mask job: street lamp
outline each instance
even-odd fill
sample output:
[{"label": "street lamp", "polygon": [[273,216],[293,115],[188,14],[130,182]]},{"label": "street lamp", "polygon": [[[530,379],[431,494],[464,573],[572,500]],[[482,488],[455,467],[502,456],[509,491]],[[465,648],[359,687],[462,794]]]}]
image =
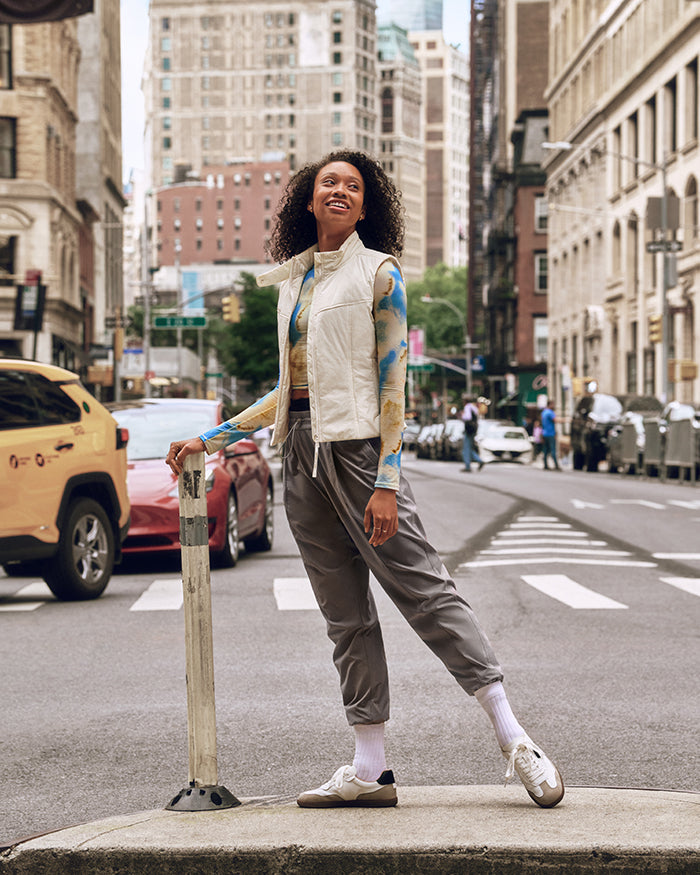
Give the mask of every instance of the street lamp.
[{"label": "street lamp", "polygon": [[[662,312],[661,316],[662,382],[662,396],[665,404],[669,399],[670,393],[670,385],[668,364],[671,337],[668,298],[670,265],[669,256],[671,252],[670,241],[667,240],[669,227],[669,206],[667,186],[667,172],[668,162],[666,156],[660,164],[602,148],[598,151],[615,158],[631,162],[636,166],[640,166],[661,172],[662,187],[660,224],[661,238],[662,270]],[[584,146],[561,140],[550,142],[542,142],[542,149],[557,151],[571,151]]]},{"label": "street lamp", "polygon": [[471,396],[472,392],[471,367],[470,356],[471,343],[466,318],[457,307],[456,305],[447,299],[439,297],[432,297],[429,295],[423,295],[420,300],[424,303],[429,304],[437,303],[446,305],[456,314],[461,323],[464,322],[465,350],[465,368],[466,394]]}]

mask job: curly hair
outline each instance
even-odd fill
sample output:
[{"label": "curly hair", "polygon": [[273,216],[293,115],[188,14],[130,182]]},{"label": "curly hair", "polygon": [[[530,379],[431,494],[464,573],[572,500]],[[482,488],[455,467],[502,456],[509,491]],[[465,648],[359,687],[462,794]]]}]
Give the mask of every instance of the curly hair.
[{"label": "curly hair", "polygon": [[404,212],[399,191],[378,162],[366,153],[349,150],[337,150],[317,161],[308,163],[292,176],[286,187],[277,210],[275,226],[267,247],[269,253],[278,262],[282,262],[303,251],[317,242],[316,220],[306,207],[312,198],[315,180],[321,169],[332,162],[344,162],[352,165],[361,173],[365,186],[364,199],[365,217],[357,226],[358,235],[366,247],[399,257],[403,249],[404,235]]}]

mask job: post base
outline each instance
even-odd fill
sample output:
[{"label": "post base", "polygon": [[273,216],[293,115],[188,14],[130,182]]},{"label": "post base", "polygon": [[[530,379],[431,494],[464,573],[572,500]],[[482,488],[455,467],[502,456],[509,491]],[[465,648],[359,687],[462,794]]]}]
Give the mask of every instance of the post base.
[{"label": "post base", "polygon": [[241,805],[240,801],[222,785],[197,787],[193,781],[188,787],[184,788],[165,806],[166,810],[183,811],[196,811],[217,810],[231,808]]}]

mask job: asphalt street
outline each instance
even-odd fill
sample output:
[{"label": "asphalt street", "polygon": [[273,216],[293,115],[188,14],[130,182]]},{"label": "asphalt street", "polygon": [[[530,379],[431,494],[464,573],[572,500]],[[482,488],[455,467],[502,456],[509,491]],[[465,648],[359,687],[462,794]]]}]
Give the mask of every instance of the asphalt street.
[{"label": "asphalt street", "polygon": [[[512,704],[525,727],[556,761],[569,785],[699,790],[700,782],[691,740],[697,730],[700,685],[698,631],[700,488],[623,476],[493,465],[467,476],[458,463],[416,461],[409,455],[404,462],[429,536],[489,634],[502,663]],[[180,582],[177,562],[161,560],[126,564],[113,579],[102,599],[89,603],[58,603],[34,580],[0,577],[0,657],[3,665],[1,843],[67,825],[165,805],[187,779],[187,726],[184,675],[184,620],[177,593]],[[212,572],[219,767],[219,780],[237,795],[288,798],[322,781],[352,756],[352,737],[345,723],[322,619],[309,598],[303,567],[278,504],[274,548],[269,554],[243,555],[235,570]],[[485,719],[376,587],[392,681],[392,716],[387,733],[388,755],[400,785],[427,786],[502,783],[505,767]]]}]

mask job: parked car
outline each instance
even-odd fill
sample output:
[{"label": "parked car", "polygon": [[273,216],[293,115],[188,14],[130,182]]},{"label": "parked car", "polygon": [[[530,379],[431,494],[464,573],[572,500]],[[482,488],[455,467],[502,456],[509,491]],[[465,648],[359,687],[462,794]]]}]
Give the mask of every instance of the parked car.
[{"label": "parked car", "polygon": [[625,413],[632,411],[651,415],[661,410],[662,404],[652,396],[624,395],[616,396],[597,392],[580,396],[576,404],[571,423],[571,447],[574,469],[579,470],[597,471],[600,463],[608,456],[608,433],[612,427],[619,423]]},{"label": "parked car", "polygon": [[423,458],[438,459],[438,448],[440,436],[444,427],[442,423],[431,423],[422,427],[416,442],[416,454],[417,458]]},{"label": "parked car", "polygon": [[497,420],[480,420],[476,437],[479,455],[484,463],[507,461],[513,461],[525,463],[531,463],[533,459],[533,446],[530,437],[524,428],[511,423]]},{"label": "parked car", "polygon": [[462,456],[464,436],[464,422],[460,419],[451,419],[446,422],[441,438],[442,440],[442,445],[441,458],[448,460],[462,460]]},{"label": "parked car", "polygon": [[76,374],[58,367],[29,361],[0,360],[0,463],[3,473],[0,495],[0,561],[8,575],[34,573],[42,577],[56,597],[64,600],[95,599],[104,591],[121,554],[121,546],[128,530],[130,509],[127,491],[127,432],[83,386]]},{"label": "parked car", "polygon": [[[221,402],[195,399],[142,399],[111,404],[110,408],[119,424],[129,429],[128,462],[128,484],[133,519],[124,546],[124,555],[180,551],[178,479],[164,462],[171,441],[203,433],[230,417]],[[208,540],[212,562],[223,568],[237,564],[241,539],[248,551],[271,550],[273,539],[273,481],[268,464],[253,439],[243,439],[205,458],[207,507],[209,521]]]},{"label": "parked car", "polygon": [[659,427],[661,435],[662,456],[667,476],[678,476],[677,465],[670,464],[675,460],[669,458],[669,450],[672,446],[672,438],[671,431],[674,427],[674,423],[685,421],[690,421],[694,436],[693,449],[697,473],[700,473],[699,464],[700,466],[700,406],[694,404],[681,402],[675,400],[668,403],[664,408],[659,417]]},{"label": "parked car", "polygon": [[420,424],[415,421],[409,421],[406,425],[403,434],[403,449],[408,450],[415,450],[418,436],[420,434],[421,428]]}]

